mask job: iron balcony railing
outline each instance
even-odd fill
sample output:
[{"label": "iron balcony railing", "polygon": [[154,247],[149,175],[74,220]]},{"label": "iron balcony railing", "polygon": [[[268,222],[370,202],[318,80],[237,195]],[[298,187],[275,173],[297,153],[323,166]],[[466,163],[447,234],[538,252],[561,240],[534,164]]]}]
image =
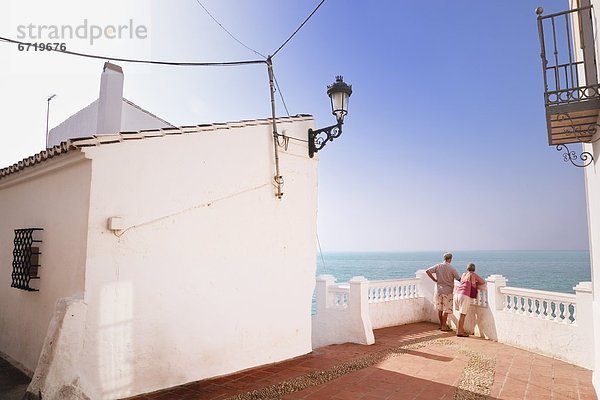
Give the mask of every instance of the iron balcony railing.
[{"label": "iron balcony railing", "polygon": [[572,104],[600,98],[600,92],[596,68],[594,38],[592,19],[592,6],[588,5],[574,9],[542,16],[543,9],[538,8],[538,27],[544,76],[545,102],[546,107]]}]

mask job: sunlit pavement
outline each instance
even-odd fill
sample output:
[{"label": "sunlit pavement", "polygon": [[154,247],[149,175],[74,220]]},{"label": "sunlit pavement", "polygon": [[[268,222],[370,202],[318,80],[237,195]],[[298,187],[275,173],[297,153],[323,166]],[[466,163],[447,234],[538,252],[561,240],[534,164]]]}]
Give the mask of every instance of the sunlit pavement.
[{"label": "sunlit pavement", "polygon": [[442,332],[432,323],[418,323],[375,330],[376,344],[369,346],[349,344],[327,346],[302,357],[272,365],[255,368],[228,376],[196,382],[131,398],[136,399],[279,399],[502,399],[596,399],[591,380],[591,371],[557,360],[513,347],[474,337],[464,338],[456,337],[454,332]]}]

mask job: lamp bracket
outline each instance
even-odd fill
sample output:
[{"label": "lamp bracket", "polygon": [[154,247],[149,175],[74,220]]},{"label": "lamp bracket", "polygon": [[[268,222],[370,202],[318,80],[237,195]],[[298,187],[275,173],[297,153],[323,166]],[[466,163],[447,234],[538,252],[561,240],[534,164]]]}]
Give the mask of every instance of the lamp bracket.
[{"label": "lamp bracket", "polygon": [[314,154],[323,148],[327,142],[339,137],[342,133],[342,129],[343,121],[339,120],[337,124],[316,130],[308,129],[308,137],[309,157],[313,158]]}]

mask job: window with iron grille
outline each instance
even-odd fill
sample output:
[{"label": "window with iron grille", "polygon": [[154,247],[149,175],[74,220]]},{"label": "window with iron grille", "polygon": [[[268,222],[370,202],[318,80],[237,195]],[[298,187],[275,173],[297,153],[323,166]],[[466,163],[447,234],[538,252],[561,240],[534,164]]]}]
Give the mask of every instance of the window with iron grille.
[{"label": "window with iron grille", "polygon": [[39,279],[39,267],[40,269],[39,256],[41,255],[40,246],[42,242],[38,236],[40,232],[44,228],[27,228],[23,229],[15,229],[13,256],[13,266],[11,287],[29,291],[38,291],[39,289],[30,286],[31,280]]}]

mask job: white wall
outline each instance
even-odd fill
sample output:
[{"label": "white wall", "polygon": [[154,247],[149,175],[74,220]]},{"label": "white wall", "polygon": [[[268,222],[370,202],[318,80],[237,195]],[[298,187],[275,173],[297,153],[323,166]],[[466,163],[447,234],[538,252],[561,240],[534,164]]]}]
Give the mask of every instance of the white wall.
[{"label": "white wall", "polygon": [[[98,122],[98,99],[54,128],[50,130],[48,144],[49,148],[69,139],[87,137],[98,134],[97,128]],[[135,107],[123,99],[122,106],[120,128],[115,131],[135,131],[149,129],[158,129],[171,126],[156,117]]]},{"label": "white wall", "polygon": [[[588,221],[591,270],[593,288],[593,301],[595,358],[595,364],[593,376],[593,383],[597,393],[600,393],[600,296],[597,295],[600,293],[600,165],[598,164],[600,160],[600,142],[592,144],[584,144],[583,149],[593,154],[594,158],[594,162],[589,166],[584,169],[586,186],[588,214]],[[600,42],[598,36],[595,37],[596,55],[597,60],[600,59]],[[590,0],[594,10],[598,10],[600,6],[600,1],[596,0]],[[593,12],[595,30],[598,29],[598,24],[597,13]]]},{"label": "white wall", "polygon": [[96,100],[73,115],[49,131],[48,138],[48,147],[52,147],[61,143],[62,142],[75,137],[86,137],[94,135],[97,131],[98,109],[98,100]]},{"label": "white wall", "polygon": [[[305,354],[311,351],[311,302],[316,265],[317,159],[308,159],[306,143],[290,141],[288,151],[280,148],[281,173],[285,179],[283,200],[276,199],[272,181],[275,174],[271,125],[263,121],[259,125],[131,141],[85,149],[86,156],[92,159],[91,203],[84,301],[88,304],[86,329],[80,371],[80,385],[92,399],[119,398],[228,373]],[[301,117],[294,122],[279,123],[279,129],[294,137],[305,138],[308,128],[313,126],[313,118]],[[122,217],[127,228],[119,238],[107,229],[107,219],[116,216]]]},{"label": "white wall", "polygon": [[[49,323],[54,313],[57,300],[83,292],[88,210],[90,164],[80,152],[73,152],[28,168],[23,171],[0,179],[0,352],[6,354],[31,375],[37,364]],[[11,287],[14,229],[43,227],[40,262],[42,266],[39,271],[40,279],[32,284],[39,288],[39,292],[29,292]]]},{"label": "white wall", "polygon": [[124,132],[127,131],[133,131],[164,128],[172,126],[147,112],[145,112],[134,106],[124,99],[122,104],[121,125],[120,131]]}]

